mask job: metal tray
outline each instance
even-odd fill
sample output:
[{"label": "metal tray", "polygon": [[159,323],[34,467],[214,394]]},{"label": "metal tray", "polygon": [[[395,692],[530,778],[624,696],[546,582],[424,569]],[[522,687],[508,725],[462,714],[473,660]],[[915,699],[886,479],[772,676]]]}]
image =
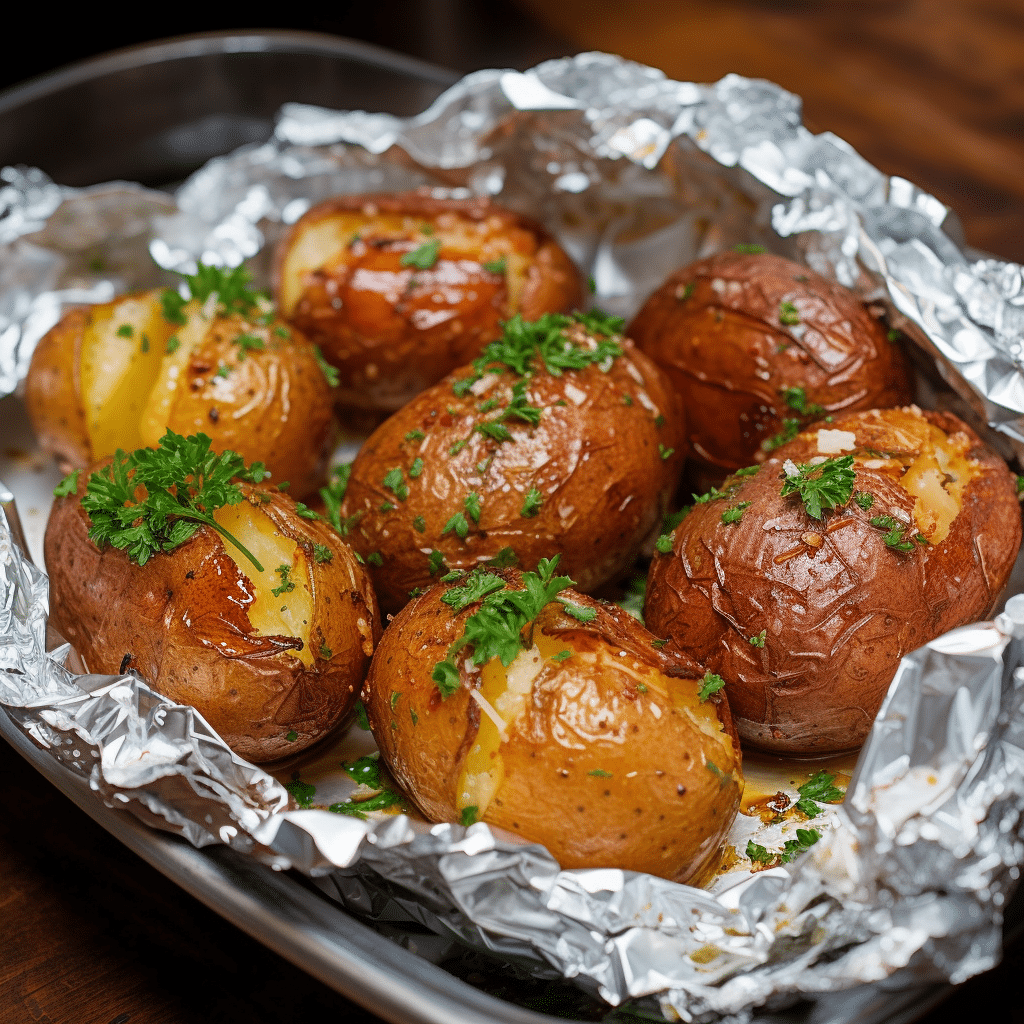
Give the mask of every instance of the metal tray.
[{"label": "metal tray", "polygon": [[[211,157],[271,135],[275,110],[286,100],[412,114],[423,108],[458,77],[446,71],[361,43],[305,32],[241,32],[194,36],[128,49],[54,72],[0,95],[0,162],[40,166],[62,184],[82,185],[121,178],[161,187],[182,178]],[[321,981],[395,1024],[455,1022],[542,1022],[556,1019],[490,996],[394,942],[381,942],[381,935],[290,874],[273,871],[226,848],[196,849],[176,837],[150,829],[131,816],[105,806],[83,781],[34,744],[1,713],[0,734],[53,784],[121,842],[220,915]],[[948,984],[899,988],[899,978],[821,997],[783,1013],[758,1013],[754,1022],[902,1022],[920,1017],[952,991]],[[38,561],[50,492],[60,473],[36,457],[30,428],[19,400],[12,397],[0,401],[0,434],[6,441],[0,456],[0,478],[15,492],[30,552]]]}]

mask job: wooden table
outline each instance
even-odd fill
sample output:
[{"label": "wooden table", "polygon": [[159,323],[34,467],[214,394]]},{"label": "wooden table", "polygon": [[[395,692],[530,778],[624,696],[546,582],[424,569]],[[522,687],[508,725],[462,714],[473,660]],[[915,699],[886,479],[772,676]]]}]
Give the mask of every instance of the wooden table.
[{"label": "wooden table", "polygon": [[[969,243],[1009,259],[1024,260],[1024,16],[1018,0],[849,0],[844,3],[736,0],[521,0],[518,9],[509,3],[376,1],[373,5],[343,5],[316,20],[279,18],[275,27],[309,28],[358,36],[463,70],[502,64],[525,67],[534,60],[590,48],[606,49],[660,67],[673,77],[710,82],[731,71],[770,78],[803,96],[807,126],[840,134],[886,173],[904,175],[959,210]],[[119,845],[0,741],[0,771],[6,784],[6,812],[0,819],[0,909],[0,1024],[188,1024],[215,1021],[221,1024],[376,1019],[233,928]],[[1024,1021],[1016,994],[1024,963],[1024,943],[1016,943],[999,969],[965,984],[924,1019],[928,1024],[951,1024],[1003,1004],[1001,1019]],[[159,26],[156,35],[224,26],[185,20]],[[131,43],[123,28],[104,46]],[[25,64],[25,75],[46,69]]]}]

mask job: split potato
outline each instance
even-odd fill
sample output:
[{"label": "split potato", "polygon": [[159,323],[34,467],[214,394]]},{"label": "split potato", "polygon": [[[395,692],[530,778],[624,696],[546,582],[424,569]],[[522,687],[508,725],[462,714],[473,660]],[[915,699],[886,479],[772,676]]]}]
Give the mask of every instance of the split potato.
[{"label": "split potato", "polygon": [[[76,487],[55,501],[45,536],[45,560],[50,579],[50,611],[53,624],[78,652],[89,672],[114,675],[133,669],[170,701],[192,705],[238,754],[254,762],[274,761],[310,747],[344,721],[355,705],[381,625],[373,589],[353,552],[334,531],[278,490],[238,481],[241,500],[212,512],[217,529],[202,525],[179,546],[133,561],[126,551],[89,538],[99,518],[82,507],[89,480],[98,475],[102,487],[117,482],[108,462],[89,474],[79,472]],[[217,530],[226,531],[247,550],[245,554]],[[134,531],[148,530],[141,510]]]},{"label": "split potato", "polygon": [[727,478],[723,488],[702,497],[671,534],[660,537],[648,581],[644,619],[652,631],[723,679],[742,742],[780,755],[828,755],[856,749],[865,740],[902,657],[946,631],[987,616],[1008,579],[1021,542],[1021,515],[1014,478],[1003,461],[954,415],[909,408],[854,413],[805,432],[776,451],[759,469]]},{"label": "split potato", "polygon": [[289,231],[276,253],[276,293],[283,316],[320,346],[325,356],[341,373],[338,404],[353,410],[389,415],[450,372],[473,359],[487,343],[500,335],[500,322],[518,313],[527,319],[575,307],[582,298],[581,277],[566,253],[539,223],[482,199],[444,201],[424,192],[339,196],[312,207]]},{"label": "split potato", "polygon": [[655,536],[680,472],[682,427],[678,402],[657,367],[618,333],[622,322],[595,312],[572,317],[551,315],[531,324],[515,319],[479,359],[426,391],[381,425],[363,445],[352,465],[340,516],[350,541],[366,561],[383,608],[398,610],[415,590],[428,587],[449,569],[469,569],[495,560],[533,570],[541,559],[561,552],[563,569],[589,592],[632,566],[646,541]]},{"label": "split potato", "polygon": [[[552,601],[543,568],[529,580],[515,570],[477,570],[435,587],[409,604],[386,628],[367,679],[364,696],[369,722],[390,771],[430,821],[487,822],[544,845],[564,868],[610,867],[647,872],[678,881],[701,881],[713,872],[739,804],[742,787],[740,756],[725,700],[701,679],[693,664],[664,656],[654,637],[626,612],[564,588]],[[489,657],[494,639],[488,632],[497,617],[510,625],[499,653]]]},{"label": "split potato", "polygon": [[127,451],[157,444],[167,428],[184,435],[201,431],[212,438],[217,450],[234,450],[249,460],[263,460],[278,482],[288,481],[299,497],[313,492],[322,480],[337,438],[332,389],[314,345],[274,315],[269,303],[253,298],[230,308],[209,301],[167,302],[168,290],[152,290],[88,308],[71,310],[41,340],[33,354],[26,382],[26,405],[41,447],[55,455],[65,471],[90,465],[120,449]]},{"label": "split potato", "polygon": [[694,476],[702,487],[758,460],[816,419],[851,411],[908,404],[914,397],[909,362],[901,347],[855,293],[801,265],[772,254],[730,251],[698,261],[676,272],[649,297],[629,327],[629,337],[667,373],[684,401]]}]

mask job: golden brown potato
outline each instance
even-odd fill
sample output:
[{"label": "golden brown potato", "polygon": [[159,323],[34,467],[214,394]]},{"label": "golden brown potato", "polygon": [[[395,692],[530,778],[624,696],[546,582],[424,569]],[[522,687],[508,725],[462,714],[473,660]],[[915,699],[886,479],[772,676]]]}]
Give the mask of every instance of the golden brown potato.
[{"label": "golden brown potato", "polygon": [[164,292],[155,290],[85,309],[72,310],[38,343],[26,382],[26,402],[40,445],[57,456],[64,469],[83,468],[115,452],[156,445],[166,429],[185,434],[201,431],[212,437],[216,450],[236,450],[249,461],[265,461],[277,482],[289,481],[298,497],[309,494],[320,484],[337,437],[332,392],[314,345],[273,315],[267,303],[255,301],[244,309],[215,309],[195,299],[182,305],[172,321],[165,316]]},{"label": "golden brown potato", "polygon": [[316,205],[294,225],[276,252],[276,292],[283,315],[311,338],[342,374],[338,403],[351,409],[390,414],[460,365],[470,362],[500,331],[500,322],[518,313],[527,319],[576,307],[582,296],[580,275],[565,252],[538,223],[484,200],[441,200],[422,193],[341,196]]},{"label": "golden brown potato", "polygon": [[755,474],[734,476],[690,511],[670,536],[661,537],[649,577],[645,615],[648,628],[722,677],[743,743],[784,754],[821,755],[854,749],[864,741],[902,656],[954,627],[986,616],[1009,577],[1021,541],[1021,517],[1013,478],[1005,464],[953,415],[910,408],[856,413],[806,431],[776,451]]},{"label": "golden brown potato", "polygon": [[366,560],[384,610],[401,608],[412,590],[429,586],[449,568],[468,569],[494,559],[532,569],[540,559],[562,553],[562,568],[589,592],[633,564],[645,541],[656,533],[677,479],[682,459],[678,402],[655,366],[626,339],[613,333],[622,322],[599,314],[576,318],[554,315],[530,325],[514,320],[501,340],[488,347],[479,360],[426,391],[380,426],[362,447],[354,461],[342,511],[352,544]]},{"label": "golden brown potato", "polygon": [[[565,589],[552,601],[543,565],[529,592],[543,594],[517,608],[510,600],[527,598],[523,576],[515,570],[477,570],[415,598],[388,626],[376,653],[363,694],[370,723],[388,768],[430,820],[468,823],[481,820],[545,845],[564,868],[610,867],[647,872],[677,881],[698,881],[717,866],[720,849],[739,806],[742,783],[740,760],[725,701],[718,694],[701,700],[702,680],[684,677],[699,674],[660,653],[653,636],[621,610]],[[483,614],[502,619],[508,626],[499,641],[495,630],[479,624]]]},{"label": "golden brown potato", "polygon": [[214,520],[254,555],[263,571],[213,529],[204,525],[179,547],[136,565],[125,551],[88,539],[93,518],[80,506],[89,475],[81,472],[76,493],[56,499],[44,539],[52,622],[82,657],[88,671],[113,675],[133,668],[170,701],[193,705],[237,753],[255,762],[271,761],[299,752],[325,736],[349,714],[355,704],[380,629],[378,608],[370,583],[352,551],[325,522],[305,518],[292,498],[273,489],[238,483],[245,500],[215,510]]},{"label": "golden brown potato", "polygon": [[886,330],[855,293],[801,265],[768,253],[724,252],[679,270],[651,295],[629,327],[628,334],[669,376],[684,402],[695,477],[717,483],[730,472],[763,460],[771,449],[824,415],[906,404],[914,399],[908,360],[900,346],[888,340]]}]

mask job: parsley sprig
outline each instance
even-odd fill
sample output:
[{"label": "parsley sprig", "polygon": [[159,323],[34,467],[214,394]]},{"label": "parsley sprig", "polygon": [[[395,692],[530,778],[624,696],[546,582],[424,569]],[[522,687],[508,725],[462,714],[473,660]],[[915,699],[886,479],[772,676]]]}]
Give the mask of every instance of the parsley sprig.
[{"label": "parsley sprig", "polygon": [[834,784],[835,776],[824,770],[819,770],[813,777],[797,789],[800,797],[795,806],[807,817],[815,817],[821,810],[817,803],[836,803],[841,802],[845,795],[843,790],[837,788]]},{"label": "parsley sprig", "polygon": [[81,504],[93,523],[88,536],[98,547],[107,544],[125,551],[132,561],[143,566],[154,553],[171,551],[191,538],[202,524],[210,527],[234,544],[261,573],[264,569],[255,556],[213,518],[214,510],[243,501],[242,491],[233,480],[240,479],[259,484],[266,474],[262,462],[247,468],[242,457],[234,452],[213,453],[210,438],[202,434],[184,437],[168,430],[156,449],[144,448],[128,454],[119,449],[110,464],[91,474]]},{"label": "parsley sprig", "polygon": [[224,313],[247,313],[260,305],[261,301],[266,299],[266,293],[250,287],[251,274],[242,266],[229,269],[198,263],[195,275],[182,275],[184,279],[183,287],[187,295],[176,289],[165,289],[161,294],[163,317],[172,324],[183,325],[186,321],[184,306],[192,299],[204,302],[216,292],[218,309]]},{"label": "parsley sprig", "polygon": [[831,458],[817,465],[803,464],[799,466],[787,461],[784,468],[786,476],[781,493],[782,497],[798,493],[809,516],[818,520],[823,519],[823,510],[832,510],[846,504],[851,498],[856,477],[853,467],[853,455]]},{"label": "parsley sprig", "polygon": [[559,593],[575,583],[570,577],[554,575],[561,555],[548,559],[541,559],[536,572],[522,573],[523,590],[509,590],[504,579],[496,574],[480,569],[475,569],[459,587],[450,589],[443,599],[458,612],[479,599],[481,608],[466,619],[463,636],[450,646],[445,659],[435,665],[432,677],[444,699],[458,690],[460,675],[454,658],[463,647],[469,646],[473,648],[472,662],[480,667],[496,656],[507,669],[523,648],[531,646],[532,638],[524,639],[523,631]]}]

